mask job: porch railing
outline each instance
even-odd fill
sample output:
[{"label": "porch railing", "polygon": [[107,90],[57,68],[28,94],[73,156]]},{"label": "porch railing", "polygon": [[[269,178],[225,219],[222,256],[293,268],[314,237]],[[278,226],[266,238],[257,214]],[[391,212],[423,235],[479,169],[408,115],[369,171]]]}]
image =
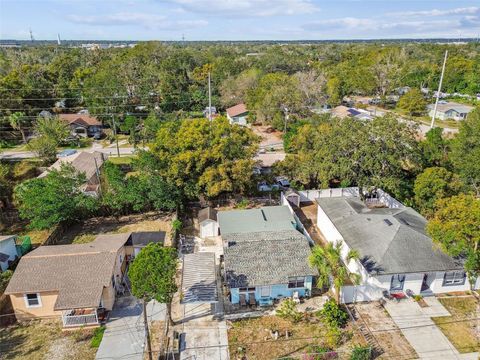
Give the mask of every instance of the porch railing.
[{"label": "porch railing", "polygon": [[96,310],[95,312],[91,314],[79,315],[67,315],[65,314],[62,316],[63,322],[64,327],[77,327],[89,325],[95,325],[99,323],[98,318]]}]

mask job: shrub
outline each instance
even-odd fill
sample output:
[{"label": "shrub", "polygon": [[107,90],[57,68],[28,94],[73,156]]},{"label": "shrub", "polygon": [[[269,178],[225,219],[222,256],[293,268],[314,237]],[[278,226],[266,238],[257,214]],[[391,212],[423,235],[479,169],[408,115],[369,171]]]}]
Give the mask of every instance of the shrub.
[{"label": "shrub", "polygon": [[423,299],[423,298],[422,296],[417,294],[418,295],[414,295],[414,297],[413,297],[416,302],[417,302]]},{"label": "shrub", "polygon": [[301,320],[303,316],[296,308],[296,304],[292,299],[288,298],[282,302],[280,306],[276,311],[277,316],[291,321],[294,323],[301,321]]},{"label": "shrub", "polygon": [[242,199],[241,201],[237,203],[235,207],[238,209],[246,209],[249,205],[249,200],[247,199]]},{"label": "shrub", "polygon": [[9,270],[7,270],[5,271],[0,273],[0,294],[3,293],[7,286],[9,281],[13,275],[13,271]]},{"label": "shrub", "polygon": [[351,357],[350,355],[350,360],[369,360],[372,358],[371,353],[371,348],[368,346],[355,346],[352,350]]},{"label": "shrub", "polygon": [[101,326],[101,327],[95,329],[93,336],[91,340],[90,345],[93,348],[98,348],[103,338],[103,335],[105,331],[105,326]]},{"label": "shrub", "polygon": [[325,304],[322,310],[319,311],[325,323],[332,327],[344,327],[346,324],[348,319],[348,315],[333,299],[329,299]]}]

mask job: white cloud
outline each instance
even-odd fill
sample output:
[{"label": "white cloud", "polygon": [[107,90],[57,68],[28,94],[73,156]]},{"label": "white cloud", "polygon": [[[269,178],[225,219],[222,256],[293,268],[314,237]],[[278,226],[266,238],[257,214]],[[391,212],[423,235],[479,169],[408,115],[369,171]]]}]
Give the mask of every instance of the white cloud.
[{"label": "white cloud", "polygon": [[200,27],[208,25],[208,21],[204,20],[169,20],[166,16],[162,15],[143,13],[126,13],[123,12],[106,15],[94,15],[90,16],[72,15],[67,16],[67,20],[78,24],[98,26],[114,26],[139,25],[148,29],[167,30],[176,30]]},{"label": "white cloud", "polygon": [[464,7],[462,8],[456,8],[444,10],[440,10],[436,9],[421,11],[410,11],[390,13],[389,15],[397,16],[412,17],[419,17],[423,16],[430,17],[446,16],[457,15],[471,15],[480,14],[480,7]]},{"label": "white cloud", "polygon": [[262,17],[284,15],[291,15],[306,14],[318,11],[320,9],[310,0],[169,0],[188,12],[216,15],[220,15],[228,17]]}]

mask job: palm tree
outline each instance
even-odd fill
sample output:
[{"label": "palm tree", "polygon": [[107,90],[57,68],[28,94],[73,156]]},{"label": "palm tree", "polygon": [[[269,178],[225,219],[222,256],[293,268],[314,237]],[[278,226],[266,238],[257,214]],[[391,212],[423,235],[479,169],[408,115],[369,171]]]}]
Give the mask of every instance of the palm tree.
[{"label": "palm tree", "polygon": [[25,133],[23,127],[25,120],[25,113],[21,112],[13,112],[9,117],[10,126],[14,129],[20,131],[22,138],[23,141],[26,145],[26,138]]},{"label": "palm tree", "polygon": [[[319,272],[317,283],[317,287],[321,288],[325,286],[333,285],[337,303],[340,303],[340,290],[346,283],[350,281],[357,285],[360,280],[360,276],[357,274],[349,272],[343,262],[342,255],[342,245],[341,241],[336,243],[329,243],[324,247],[318,245],[313,248],[309,258],[309,262],[311,266],[317,268]],[[347,255],[347,261],[360,259],[357,251],[350,250]]]}]

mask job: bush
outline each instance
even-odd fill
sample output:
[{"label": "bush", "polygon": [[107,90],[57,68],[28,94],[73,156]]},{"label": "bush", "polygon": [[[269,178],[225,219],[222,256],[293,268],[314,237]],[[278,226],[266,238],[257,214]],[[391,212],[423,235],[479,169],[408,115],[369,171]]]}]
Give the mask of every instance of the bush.
[{"label": "bush", "polygon": [[352,353],[350,357],[350,360],[369,360],[372,358],[371,353],[371,348],[367,346],[355,346],[352,351]]},{"label": "bush", "polygon": [[290,320],[294,323],[301,321],[301,320],[303,316],[296,308],[296,304],[292,299],[288,298],[281,303],[280,307],[276,310],[276,315],[284,319]]},{"label": "bush", "polygon": [[348,320],[348,315],[333,299],[329,299],[325,304],[322,310],[319,311],[325,323],[332,327],[344,327]]},{"label": "bush", "polygon": [[249,205],[250,204],[248,199],[242,199],[241,201],[236,204],[235,208],[238,209],[246,209]]},{"label": "bush", "polygon": [[98,327],[100,328],[95,329],[93,336],[91,340],[90,346],[93,348],[98,348],[103,338],[103,335],[105,331],[105,326]]},{"label": "bush", "polygon": [[11,278],[13,274],[13,271],[9,270],[7,270],[5,271],[0,273],[0,294],[2,294],[6,288],[8,284],[8,283]]}]

